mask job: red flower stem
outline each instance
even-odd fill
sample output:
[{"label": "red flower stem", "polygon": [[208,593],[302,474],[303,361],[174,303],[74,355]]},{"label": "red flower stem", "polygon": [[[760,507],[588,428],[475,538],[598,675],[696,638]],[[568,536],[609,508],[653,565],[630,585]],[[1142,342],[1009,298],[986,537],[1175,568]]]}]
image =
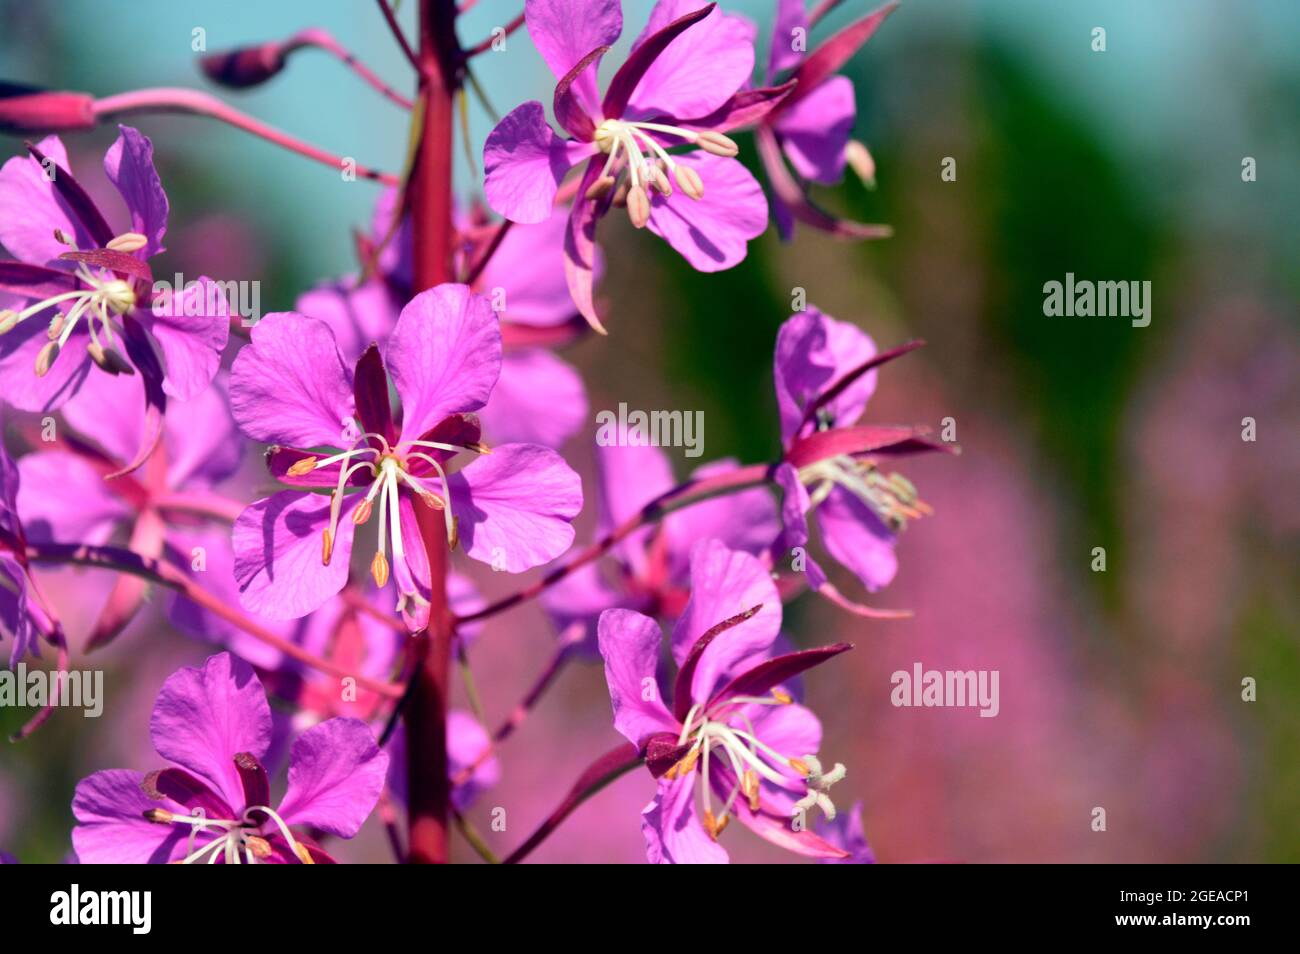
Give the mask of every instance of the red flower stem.
[{"label": "red flower stem", "polygon": [[597,559],[631,534],[674,511],[723,493],[728,493],[765,483],[771,468],[770,464],[753,464],[707,478],[690,480],[673,488],[645,506],[637,513],[581,552],[568,563],[552,571],[534,583],[482,609],[456,618],[457,625],[490,617],[537,597],[548,588],[560,582],[577,569]]},{"label": "red flower stem", "polygon": [[[442,516],[421,502],[415,508],[428,559],[431,585],[429,627],[413,639],[412,651],[415,668],[403,713],[406,729],[409,823],[408,858],[411,863],[447,863],[449,855],[450,784],[446,746],[450,659],[454,623],[445,591],[449,552]],[[423,119],[416,155],[407,186],[413,233],[414,293],[455,280],[453,269],[454,228],[452,203],[454,100],[459,85],[462,54],[456,36],[456,8],[454,0],[420,0],[418,70],[421,76],[418,109]],[[380,0],[391,27],[396,27],[389,8]]]},{"label": "red flower stem", "polygon": [[348,670],[316,655],[268,630],[231,607],[229,603],[204,588],[174,565],[164,560],[145,557],[131,550],[122,547],[61,544],[29,544],[26,555],[31,562],[71,565],[80,565],[129,573],[180,592],[190,600],[231,623],[250,635],[296,660],[337,678],[351,678],[360,686],[387,698],[398,699],[403,693],[403,686],[377,680]]},{"label": "red flower stem", "polygon": [[[138,113],[178,113],[200,115],[219,120],[289,150],[341,171],[351,162],[303,141],[236,110],[218,98],[203,91],[180,88],[146,88],[97,99],[92,109],[97,121]],[[399,178],[355,163],[356,176],[389,185],[398,185]]]},{"label": "red flower stem", "polygon": [[300,47],[314,47],[325,51],[334,56],[366,83],[386,98],[405,109],[412,109],[413,101],[392,89],[380,77],[326,31],[320,28],[309,28],[294,35],[286,45],[286,52]]}]

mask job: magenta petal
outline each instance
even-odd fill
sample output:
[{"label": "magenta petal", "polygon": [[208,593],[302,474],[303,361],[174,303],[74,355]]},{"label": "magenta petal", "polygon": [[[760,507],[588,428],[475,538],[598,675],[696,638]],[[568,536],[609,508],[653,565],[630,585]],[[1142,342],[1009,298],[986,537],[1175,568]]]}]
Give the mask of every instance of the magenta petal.
[{"label": "magenta petal", "polygon": [[143,250],[143,257],[147,258],[164,251],[162,241],[166,231],[169,208],[168,200],[153,162],[153,147],[150,139],[131,127],[119,126],[119,136],[105,154],[104,167],[108,177],[121,195],[130,213],[133,231],[146,236],[147,244]]},{"label": "magenta petal", "polygon": [[[597,440],[596,457],[601,491],[598,502],[598,533],[607,534],[636,515],[646,506],[673,488],[676,484],[670,460],[662,449],[636,440],[634,433],[605,434],[603,425]],[[642,575],[646,569],[646,543],[655,532],[653,527],[646,527],[626,536],[612,551],[636,575]]]},{"label": "magenta petal", "polygon": [[208,387],[220,366],[221,356],[229,337],[230,317],[228,303],[221,289],[206,276],[201,276],[194,282],[186,285],[180,294],[155,304],[149,328],[162,350],[166,371],[164,387],[168,394],[184,401],[192,399]]},{"label": "magenta petal", "polygon": [[[65,420],[78,435],[89,438],[113,461],[126,461],[135,453],[142,440],[143,422],[138,414],[130,413],[106,413],[106,409],[132,408],[138,399],[140,384],[134,376],[94,373],[89,375],[77,393],[62,409]],[[168,425],[177,408],[173,408],[172,414],[168,415]]]},{"label": "magenta petal", "polygon": [[338,348],[346,364],[355,362],[370,343],[381,340],[389,333],[400,309],[392,292],[382,279],[373,279],[354,289],[355,279],[345,278],[340,281],[315,288],[300,295],[295,303],[295,309],[301,314],[324,321],[334,332]]},{"label": "magenta petal", "polygon": [[639,749],[656,732],[677,733],[680,728],[663,701],[656,677],[662,634],[658,624],[651,618],[628,609],[610,609],[600,614],[597,635],[599,651],[604,660],[605,674],[613,708],[615,728]]},{"label": "magenta petal", "polygon": [[243,805],[243,785],[234,762],[234,756],[244,751],[262,760],[271,742],[271,714],[262,685],[250,665],[224,652],[209,657],[202,668],[182,667],[168,678],[160,691],[150,721],[150,734],[155,750],[164,758],[204,780],[232,807]]},{"label": "magenta petal", "polygon": [[691,598],[673,630],[672,645],[674,659],[681,665],[698,639],[714,626],[756,606],[762,607],[755,615],[718,636],[705,650],[698,663],[691,686],[691,696],[697,703],[709,699],[719,685],[733,678],[770,649],[779,632],[782,614],[780,597],[770,575],[759,560],[750,554],[731,550],[718,540],[703,540],[693,548],[691,560]]},{"label": "magenta petal", "polygon": [[[702,501],[682,510],[671,513],[663,522],[663,532],[667,540],[671,563],[670,570],[674,577],[684,576],[688,568],[691,548],[697,541],[712,537],[719,540],[731,549],[757,554],[769,547],[779,534],[781,528],[771,494],[766,487],[757,487]],[[701,480],[737,469],[739,463],[730,459],[721,459],[696,469],[691,476],[693,480]]]},{"label": "magenta petal", "polygon": [[498,249],[483,270],[479,285],[490,298],[502,293],[505,306],[500,317],[507,322],[535,327],[553,327],[567,322],[575,313],[561,266],[564,237],[567,224],[567,210],[557,209],[544,221],[534,225],[516,225],[507,232]]},{"label": "magenta petal", "polygon": [[[751,78],[755,60],[754,52],[755,26],[744,17],[726,14],[715,6],[708,14],[673,38],[653,60],[640,79],[627,102],[626,115],[639,117],[668,116],[682,119],[707,115],[720,107]],[[634,50],[671,24],[708,5],[699,0],[658,0]]]},{"label": "magenta petal", "polygon": [[293,312],[268,314],[251,328],[251,344],[240,349],[231,369],[230,396],[232,414],[243,432],[255,440],[301,447],[340,446],[354,415],[351,373],[343,363],[330,328],[322,322]]},{"label": "magenta petal", "polygon": [[745,258],[748,241],[762,234],[767,224],[768,212],[766,199],[758,182],[739,161],[698,151],[679,157],[677,161],[694,168],[704,183],[704,193],[701,199],[693,200],[678,188],[668,199],[655,192],[651,203],[650,230],[663,238],[695,268],[703,272],[712,272],[731,268]]},{"label": "magenta petal", "polygon": [[547,562],[565,552],[575,538],[571,522],[582,509],[581,479],[555,451],[539,445],[514,444],[497,447],[490,455],[480,457],[462,471],[449,476],[453,512],[459,523],[460,536],[468,556],[515,574]]},{"label": "magenta petal", "polygon": [[328,527],[330,507],[329,496],[289,490],[280,492],[252,504],[239,515],[231,531],[235,558],[235,574],[244,608],[276,620],[293,619],[310,613],[340,591],[346,583],[355,527],[350,515],[363,495],[351,494],[342,508],[329,566],[322,565],[322,532]]},{"label": "magenta petal", "polygon": [[802,61],[805,51],[795,46],[804,47],[807,41],[809,27],[805,0],[777,0],[768,58],[767,75],[769,81],[773,80],[779,73],[795,67]]},{"label": "magenta petal", "polygon": [[726,864],[730,860],[725,849],[707,834],[697,816],[695,806],[695,772],[684,777],[673,780],[659,779],[656,797],[642,812],[642,832],[646,842],[647,860],[653,864]]},{"label": "magenta petal", "polygon": [[383,348],[383,357],[402,405],[402,439],[416,439],[450,415],[476,410],[486,404],[501,368],[501,339],[498,319],[488,299],[459,284],[443,284],[417,294],[402,310],[395,328]]},{"label": "magenta petal", "polygon": [[[81,248],[95,247],[98,243],[88,234],[44,172],[41,163],[31,156],[21,155],[9,159],[0,170],[0,244],[17,260],[41,265],[56,259],[68,248],[55,239],[54,232],[58,228]],[[68,169],[67,153],[58,137],[51,136],[42,140],[36,147],[54,167]]]},{"label": "magenta petal", "polygon": [[332,718],[309,729],[296,739],[291,749],[287,792],[278,810],[287,825],[308,826],[344,838],[353,838],[373,809],[382,790],[389,763],[389,755],[380,750],[368,726],[359,718]]},{"label": "magenta petal", "polygon": [[[53,309],[30,317],[0,338],[0,394],[4,403],[20,410],[38,412],[57,409],[75,395],[92,372],[98,374],[85,348],[89,340],[84,323],[79,323],[65,347],[43,378],[33,372],[37,355],[48,342],[47,331]],[[17,309],[24,306],[7,295],[0,295],[0,306]]]},{"label": "magenta petal", "polygon": [[589,161],[581,179],[575,200],[568,216],[564,244],[564,266],[566,283],[573,302],[579,312],[597,332],[605,332],[596,311],[594,299],[595,274],[600,260],[599,252],[595,242],[595,226],[612,201],[612,194],[602,199],[586,200],[584,195],[601,174],[602,164],[597,157]]},{"label": "magenta petal", "polygon": [[148,822],[142,814],[155,807],[187,815],[182,806],[168,799],[156,800],[146,795],[141,788],[144,774],[122,769],[95,772],[78,783],[72,805],[77,824],[72,833],[72,843],[79,862],[89,864],[161,864],[184,857],[190,826],[166,825]]},{"label": "magenta petal", "polygon": [[108,540],[117,524],[131,516],[132,511],[104,480],[102,471],[96,470],[83,456],[65,451],[39,451],[20,458],[16,465],[20,478],[17,496],[17,507],[28,537],[39,542],[102,544]]},{"label": "magenta petal", "polygon": [[525,224],[541,223],[550,217],[558,187],[568,170],[584,157],[595,153],[595,147],[587,143],[569,143],[557,136],[548,124],[542,104],[536,101],[528,101],[515,108],[501,120],[488,136],[484,148],[484,193],[489,206],[499,214],[512,221]]},{"label": "magenta petal", "polygon": [[894,549],[896,534],[889,530],[875,513],[855,496],[843,488],[836,486],[814,512],[824,546],[835,559],[854,573],[868,590],[874,592],[891,582],[897,571],[897,559]]},{"label": "magenta petal", "polygon": [[171,403],[164,425],[164,445],[167,455],[167,483],[173,489],[208,489],[230,476],[237,470],[242,459],[245,443],[236,428],[230,414],[225,388],[215,384],[189,401]]},{"label": "magenta petal", "polygon": [[588,401],[581,376],[572,366],[545,349],[532,348],[506,353],[503,358],[500,377],[488,403],[480,415],[487,437],[494,442],[513,442],[536,443],[558,448],[583,427],[588,415]]},{"label": "magenta petal", "polygon": [[834,184],[841,179],[846,162],[845,149],[857,115],[852,81],[845,76],[832,76],[815,90],[781,113],[775,125],[785,154],[798,174],[805,178],[824,184]]},{"label": "magenta petal", "polygon": [[[594,49],[612,45],[622,32],[622,14],[620,0],[526,0],[525,12],[528,31],[539,53],[558,81]],[[598,61],[587,68],[573,83],[573,92],[592,115],[596,115],[599,102],[596,86],[596,78],[599,65]]]},{"label": "magenta petal", "polygon": [[[871,338],[854,325],[832,319],[810,305],[807,311],[794,315],[784,323],[779,330],[774,358],[774,377],[784,443],[788,445],[799,429],[806,407],[846,374],[865,362],[877,352]],[[861,376],[822,409],[835,425],[844,426],[854,423],[861,416],[876,385],[877,372],[873,370]]]}]

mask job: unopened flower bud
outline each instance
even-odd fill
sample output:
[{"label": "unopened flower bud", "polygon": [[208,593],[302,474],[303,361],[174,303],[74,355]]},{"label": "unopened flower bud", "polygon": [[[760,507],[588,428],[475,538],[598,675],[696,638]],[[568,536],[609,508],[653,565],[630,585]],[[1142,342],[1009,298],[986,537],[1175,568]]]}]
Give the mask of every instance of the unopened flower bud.
[{"label": "unopened flower bud", "polygon": [[701,178],[693,168],[679,162],[674,170],[674,177],[677,184],[687,196],[695,200],[701,199],[704,191],[704,186]]},{"label": "unopened flower bud", "polygon": [[0,83],[0,132],[15,134],[28,134],[62,132],[90,129],[95,126],[94,105],[93,97],[83,93],[41,90]]},{"label": "unopened flower bud", "polygon": [[709,131],[698,133],[696,140],[696,145],[705,151],[717,156],[730,158],[738,155],[739,148],[735,142],[728,137],[720,133]]},{"label": "unopened flower bud", "polygon": [[258,85],[272,78],[282,70],[286,61],[282,43],[267,43],[256,46],[212,53],[200,58],[199,65],[208,78],[217,84],[231,88],[245,88]]}]

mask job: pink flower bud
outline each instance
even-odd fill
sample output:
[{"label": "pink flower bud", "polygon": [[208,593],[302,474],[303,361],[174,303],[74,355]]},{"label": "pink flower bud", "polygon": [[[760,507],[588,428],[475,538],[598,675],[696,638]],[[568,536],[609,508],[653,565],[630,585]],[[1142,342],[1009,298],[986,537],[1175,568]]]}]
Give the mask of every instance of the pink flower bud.
[{"label": "pink flower bud", "polygon": [[89,94],[63,91],[45,91],[0,83],[0,132],[23,134],[47,133],[89,129],[95,127],[94,100]]},{"label": "pink flower bud", "polygon": [[220,85],[232,88],[245,88],[258,85],[272,78],[282,70],[286,62],[285,51],[281,43],[268,43],[262,45],[209,54],[199,58],[200,66],[209,79]]}]

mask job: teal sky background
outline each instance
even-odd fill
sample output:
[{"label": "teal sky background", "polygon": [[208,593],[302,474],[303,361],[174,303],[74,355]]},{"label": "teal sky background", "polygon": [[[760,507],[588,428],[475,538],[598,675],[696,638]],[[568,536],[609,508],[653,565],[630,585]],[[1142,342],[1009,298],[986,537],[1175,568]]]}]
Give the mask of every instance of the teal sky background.
[{"label": "teal sky background", "polygon": [[[1242,69],[1289,77],[1292,92],[1300,81],[1293,40],[1300,32],[1300,4],[1281,0],[1229,4],[1188,0],[1109,0],[1088,3],[1035,0],[905,0],[906,15],[895,15],[871,43],[871,54],[884,58],[934,33],[950,41],[978,39],[1012,44],[1063,99],[1084,109],[1127,164],[1151,164],[1146,173],[1159,179],[1177,149],[1193,155],[1222,148],[1226,162],[1252,150],[1263,163],[1286,143],[1242,139],[1262,126],[1242,109]],[[66,0],[55,6],[0,2],[0,75],[33,84],[60,84],[102,95],[145,86],[208,86],[197,70],[191,32],[202,27],[210,51],[281,37],[309,25],[324,26],[397,89],[409,88],[409,72],[373,4],[362,0],[323,0],[306,3],[187,3],[170,0]],[[377,187],[367,182],[344,183],[338,175],[220,124],[199,118],[144,117],[136,120],[145,131],[164,136],[168,151],[192,162],[217,180],[228,211],[257,218],[275,245],[313,238],[308,268],[322,276],[346,270],[353,264],[347,229],[367,220]],[[324,148],[391,171],[402,163],[406,118],[324,52],[299,53],[286,72],[259,90],[223,94],[238,108]],[[506,51],[478,57],[473,67],[500,113],[533,96],[549,103],[552,81],[524,32],[510,37]],[[473,43],[519,11],[518,0],[483,0],[461,21],[461,41]],[[625,2],[625,47],[642,27],[652,3]],[[745,0],[725,5],[759,20],[765,48],[771,3]],[[471,129],[478,150],[492,123],[482,109],[471,106]],[[1088,41],[1094,25],[1108,29],[1106,55],[1092,54]],[[874,4],[845,3],[831,21],[846,21]],[[405,0],[398,13],[413,34],[415,3]],[[462,158],[459,180],[465,195],[474,188]],[[1208,190],[1204,212],[1213,221],[1216,191]],[[1274,105],[1295,112],[1295,98]],[[1235,20],[1233,30],[1222,29],[1225,16]]]}]

